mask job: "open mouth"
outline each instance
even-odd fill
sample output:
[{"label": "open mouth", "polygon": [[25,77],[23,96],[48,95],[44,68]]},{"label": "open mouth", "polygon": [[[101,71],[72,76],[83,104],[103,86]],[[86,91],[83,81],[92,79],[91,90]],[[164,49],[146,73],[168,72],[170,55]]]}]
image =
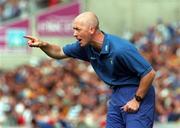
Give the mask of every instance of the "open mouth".
[{"label": "open mouth", "polygon": [[80,42],[81,42],[82,39],[76,39]]}]

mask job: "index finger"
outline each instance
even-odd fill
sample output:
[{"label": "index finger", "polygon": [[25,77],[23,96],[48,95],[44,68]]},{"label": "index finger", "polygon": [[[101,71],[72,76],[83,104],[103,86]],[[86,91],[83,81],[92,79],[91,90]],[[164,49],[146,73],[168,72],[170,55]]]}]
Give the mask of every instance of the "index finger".
[{"label": "index finger", "polygon": [[22,37],[32,40],[34,40],[37,39],[31,36],[24,36]]}]

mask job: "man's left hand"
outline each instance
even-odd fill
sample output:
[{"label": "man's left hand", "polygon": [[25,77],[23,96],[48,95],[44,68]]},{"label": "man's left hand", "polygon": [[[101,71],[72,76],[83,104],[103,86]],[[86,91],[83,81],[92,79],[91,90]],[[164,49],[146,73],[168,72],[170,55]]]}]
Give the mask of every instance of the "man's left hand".
[{"label": "man's left hand", "polygon": [[138,111],[140,104],[141,103],[135,100],[137,99],[134,98],[128,102],[122,107],[120,108],[122,109],[126,112],[128,112],[132,113]]}]

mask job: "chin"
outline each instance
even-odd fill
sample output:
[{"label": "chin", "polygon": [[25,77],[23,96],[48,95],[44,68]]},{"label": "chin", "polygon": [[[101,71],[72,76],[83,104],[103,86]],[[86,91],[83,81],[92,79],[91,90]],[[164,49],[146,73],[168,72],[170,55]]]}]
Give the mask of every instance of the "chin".
[{"label": "chin", "polygon": [[81,43],[80,41],[80,46],[83,47],[87,45],[86,43]]},{"label": "chin", "polygon": [[82,44],[80,43],[81,48],[82,47],[86,46],[86,44]]}]

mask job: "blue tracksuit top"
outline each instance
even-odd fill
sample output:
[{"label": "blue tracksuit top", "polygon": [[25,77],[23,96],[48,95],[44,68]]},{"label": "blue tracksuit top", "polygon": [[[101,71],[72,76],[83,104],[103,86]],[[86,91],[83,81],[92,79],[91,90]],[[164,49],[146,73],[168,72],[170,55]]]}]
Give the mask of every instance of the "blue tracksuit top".
[{"label": "blue tracksuit top", "polygon": [[104,33],[104,39],[101,51],[99,53],[90,45],[86,45],[88,46],[81,47],[78,41],[74,42],[75,43],[65,45],[63,48],[64,53],[68,56],[82,60],[90,62],[95,71],[100,78],[101,79],[107,84],[111,86],[116,86],[133,85],[138,86],[141,78],[145,75],[152,70],[152,68],[150,64],[143,58],[135,47],[128,41],[119,37],[110,34]]}]

